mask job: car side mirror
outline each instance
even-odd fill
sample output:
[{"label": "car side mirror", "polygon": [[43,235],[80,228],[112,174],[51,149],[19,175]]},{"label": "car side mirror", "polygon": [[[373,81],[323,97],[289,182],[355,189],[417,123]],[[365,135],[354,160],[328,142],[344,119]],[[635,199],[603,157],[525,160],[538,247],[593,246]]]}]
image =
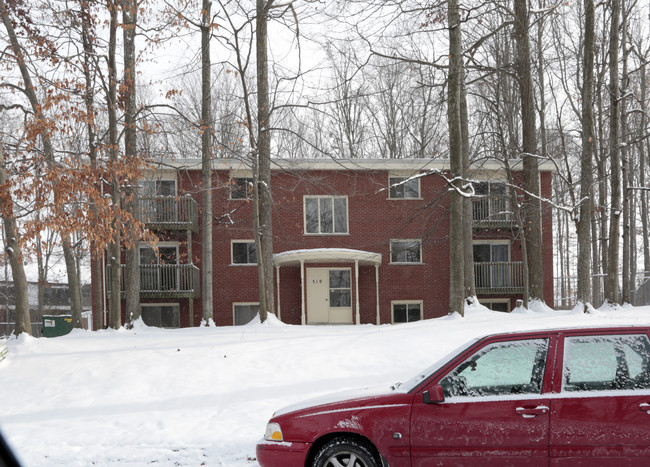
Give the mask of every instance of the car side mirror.
[{"label": "car side mirror", "polygon": [[444,395],[442,385],[436,384],[428,390],[423,393],[423,402],[426,404],[435,404],[444,402]]}]

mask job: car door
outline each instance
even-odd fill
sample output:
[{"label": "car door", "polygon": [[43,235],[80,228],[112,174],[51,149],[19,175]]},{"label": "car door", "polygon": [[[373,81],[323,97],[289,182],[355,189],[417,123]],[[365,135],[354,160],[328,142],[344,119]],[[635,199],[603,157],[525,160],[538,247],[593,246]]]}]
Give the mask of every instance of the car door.
[{"label": "car door", "polygon": [[551,400],[551,466],[650,466],[650,343],[647,333],[635,333],[615,334],[601,334],[565,335],[559,351],[563,356],[562,374],[555,381],[562,384],[559,398]]},{"label": "car door", "polygon": [[513,465],[548,466],[549,418],[550,401],[543,393],[546,381],[552,374],[551,365],[546,362],[553,354],[550,350],[555,339],[551,334],[488,341],[464,353],[439,376],[435,377],[415,396],[411,422],[411,447],[412,465],[416,467],[433,466],[496,466],[503,467]]}]

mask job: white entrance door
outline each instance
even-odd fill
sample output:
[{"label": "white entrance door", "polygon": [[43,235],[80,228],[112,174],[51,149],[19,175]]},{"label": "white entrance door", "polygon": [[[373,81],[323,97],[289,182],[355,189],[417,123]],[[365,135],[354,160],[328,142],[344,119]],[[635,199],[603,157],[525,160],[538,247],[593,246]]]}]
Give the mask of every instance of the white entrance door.
[{"label": "white entrance door", "polygon": [[[306,268],[307,318],[308,324],[338,323],[352,324],[350,273],[350,269],[334,269]],[[330,303],[334,299],[337,303]]]}]

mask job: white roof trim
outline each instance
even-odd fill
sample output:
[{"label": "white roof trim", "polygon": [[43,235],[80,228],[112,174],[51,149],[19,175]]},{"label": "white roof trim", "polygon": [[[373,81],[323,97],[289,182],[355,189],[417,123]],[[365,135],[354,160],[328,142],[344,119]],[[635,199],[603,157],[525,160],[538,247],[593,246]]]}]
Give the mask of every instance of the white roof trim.
[{"label": "white roof trim", "polygon": [[[290,171],[314,170],[381,171],[398,171],[402,173],[419,173],[433,170],[450,171],[449,160],[442,158],[409,158],[399,159],[377,158],[303,158],[291,159],[271,158],[271,170]],[[212,170],[242,171],[251,170],[251,166],[248,161],[231,158],[212,159]],[[201,159],[191,158],[177,158],[179,159],[166,160],[160,164],[160,168],[170,168],[192,170],[201,170]],[[474,162],[470,168],[472,170],[486,170],[505,171],[504,166],[502,162],[494,160],[485,160],[478,162]],[[552,161],[540,161],[539,170],[555,172],[556,168]],[[510,164],[512,169],[516,171],[522,170],[522,159],[511,159]]]},{"label": "white roof trim", "polygon": [[330,263],[353,262],[358,261],[360,265],[372,265],[377,266],[381,265],[382,257],[381,253],[376,253],[358,250],[339,248],[323,248],[321,249],[307,249],[287,251],[279,253],[273,254],[273,262],[275,266],[279,266],[298,265],[302,262],[309,263],[319,262],[324,263]]}]

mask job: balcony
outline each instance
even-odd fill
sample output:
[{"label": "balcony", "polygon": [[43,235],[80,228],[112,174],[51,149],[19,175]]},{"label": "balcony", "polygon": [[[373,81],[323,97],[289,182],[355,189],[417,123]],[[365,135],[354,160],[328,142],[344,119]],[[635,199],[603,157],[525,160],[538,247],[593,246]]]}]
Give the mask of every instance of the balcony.
[{"label": "balcony", "polygon": [[146,227],[153,230],[180,230],[184,231],[189,230],[196,232],[198,228],[198,211],[196,202],[190,195],[180,196],[148,196],[144,195],[138,197],[137,201],[138,205],[138,219],[145,223]]},{"label": "balcony", "polygon": [[486,262],[484,263],[474,263],[474,267],[476,290],[477,295],[523,294],[524,290],[523,271],[523,262]]},{"label": "balcony", "polygon": [[488,195],[479,197],[472,198],[472,224],[474,228],[511,228],[515,226],[516,222],[510,204],[510,199],[504,195]]},{"label": "balcony", "polygon": [[[140,265],[140,298],[196,298],[200,297],[200,280],[198,267],[192,264],[155,264],[151,265]],[[125,297],[125,265],[120,265],[121,272],[122,276],[121,281],[121,296]],[[110,274],[110,265],[107,265],[107,291],[110,297],[110,281],[108,277]]]}]

